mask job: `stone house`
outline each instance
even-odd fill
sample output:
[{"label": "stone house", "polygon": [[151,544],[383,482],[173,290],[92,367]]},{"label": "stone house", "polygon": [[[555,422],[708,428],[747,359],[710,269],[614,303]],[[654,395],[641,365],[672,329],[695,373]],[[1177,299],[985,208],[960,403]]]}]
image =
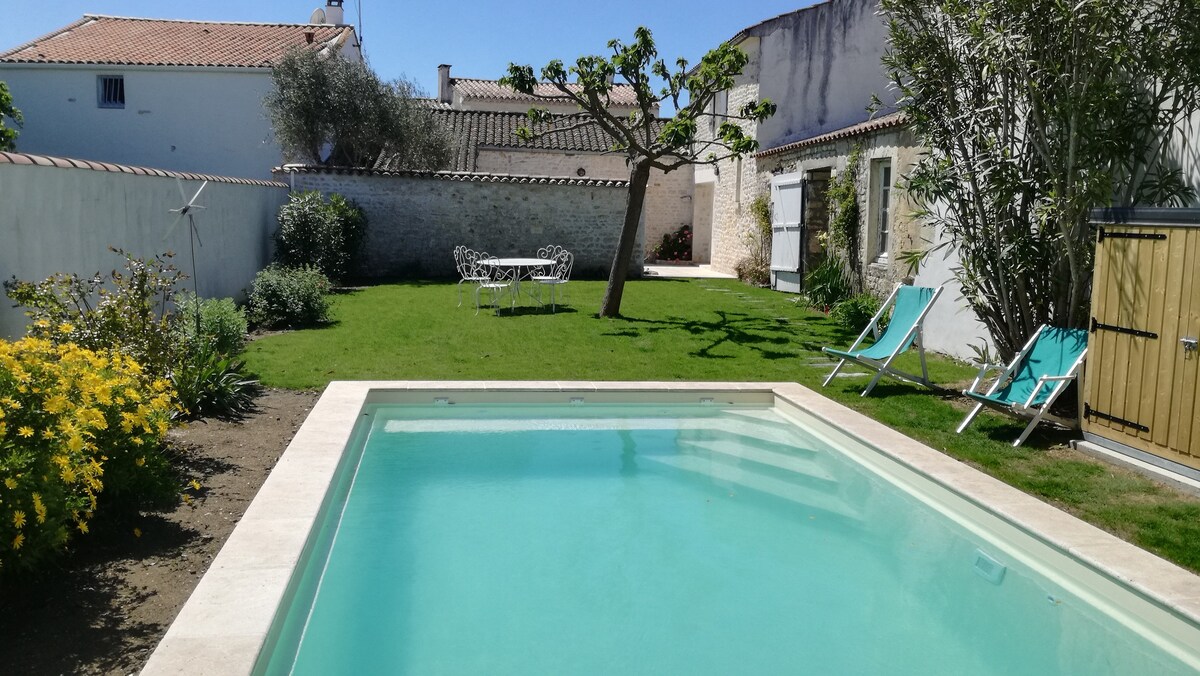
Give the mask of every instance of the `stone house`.
[{"label": "stone house", "polygon": [[191,172],[266,179],[283,158],[261,100],[272,88],[271,68],[291,48],[311,49],[360,61],[360,44],[353,27],[342,22],[342,0],[328,0],[327,7],[313,16],[326,23],[246,23],[169,20],[89,15],[52,33],[0,53],[0,80],[6,81],[26,119],[17,146],[25,152]]},{"label": "stone house", "polygon": [[[613,141],[596,125],[578,126],[585,120],[575,104],[548,102],[501,87],[497,81],[450,77],[450,66],[439,66],[439,98],[428,102],[454,142],[454,157],[448,171],[499,176],[529,176],[627,181],[630,174],[623,155],[611,151]],[[667,173],[655,170],[651,176],[643,211],[643,231],[641,235],[645,257],[651,259],[653,249],[662,237],[692,223],[693,172],[690,166]],[[548,108],[554,116],[549,124],[533,128],[539,137],[527,142],[517,137],[516,129],[529,123],[525,113],[534,106]],[[617,84],[613,90],[611,111],[623,116],[636,109],[636,97],[632,86]],[[401,170],[394,158],[384,156],[374,169],[386,171]],[[707,257],[707,240],[693,243],[693,250]],[[546,95],[554,92],[548,85],[543,85]]]},{"label": "stone house", "polygon": [[[451,77],[451,65],[443,64],[438,66],[438,102],[454,110],[526,113],[533,106],[545,108],[555,114],[574,114],[579,112],[578,106],[571,101],[548,101],[517,92],[501,85],[495,80]],[[631,85],[616,83],[610,93],[610,105],[608,109],[615,115],[624,116],[638,109],[635,91]],[[557,96],[560,92],[550,84],[541,83],[534,92],[542,96]],[[650,113],[656,116],[659,111],[656,105]]]},{"label": "stone house", "polygon": [[859,245],[851,253],[866,290],[881,298],[886,296],[897,281],[909,272],[899,260],[901,252],[924,248],[931,235],[911,216],[915,210],[903,192],[895,189],[897,178],[905,174],[921,155],[904,123],[904,114],[894,112],[874,119],[776,147],[761,150],[754,156],[758,171],[769,178],[774,204],[790,197],[781,194],[780,186],[801,185],[804,191],[803,239],[796,242],[801,253],[799,271],[776,270],[774,283],[781,290],[800,291],[800,274],[819,262],[824,255],[824,234],[828,232],[829,210],[826,195],[831,180],[850,169],[848,165],[856,150],[858,159],[856,188],[859,217],[856,240]]},{"label": "stone house", "polygon": [[[880,62],[886,43],[886,27],[876,13],[877,0],[833,0],[768,19],[740,31],[729,40],[747,54],[749,61],[732,88],[717,97],[709,111],[708,124],[700,124],[700,141],[712,139],[723,117],[748,102],[765,98],[777,104],[777,114],[761,123],[742,122],[748,133],[758,140],[762,149],[775,149],[843,130],[868,120],[867,108],[875,96],[886,98],[889,86]],[[756,196],[770,193],[773,165],[765,171],[759,165],[759,156],[745,156],[695,168],[694,223],[698,238],[703,230],[711,231],[711,263],[715,270],[732,273],[740,260],[748,255],[746,236],[753,226],[749,206]],[[797,276],[803,273],[797,269],[781,271]]]}]

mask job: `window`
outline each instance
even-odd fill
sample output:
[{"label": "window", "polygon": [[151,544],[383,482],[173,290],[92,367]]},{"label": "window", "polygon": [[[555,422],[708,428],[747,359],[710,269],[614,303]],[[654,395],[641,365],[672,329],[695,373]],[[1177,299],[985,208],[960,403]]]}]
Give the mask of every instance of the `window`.
[{"label": "window", "polygon": [[879,258],[887,258],[889,250],[890,224],[890,195],[892,183],[892,169],[890,160],[881,160],[874,163],[873,177],[876,186],[875,195],[874,221],[876,236],[876,253]]},{"label": "window", "polygon": [[101,75],[97,77],[98,107],[103,108],[125,108],[125,90],[123,76],[117,75]]},{"label": "window", "polygon": [[710,134],[715,138],[718,129],[725,120],[724,119],[728,112],[728,90],[715,93],[711,107],[712,117],[710,117]]}]

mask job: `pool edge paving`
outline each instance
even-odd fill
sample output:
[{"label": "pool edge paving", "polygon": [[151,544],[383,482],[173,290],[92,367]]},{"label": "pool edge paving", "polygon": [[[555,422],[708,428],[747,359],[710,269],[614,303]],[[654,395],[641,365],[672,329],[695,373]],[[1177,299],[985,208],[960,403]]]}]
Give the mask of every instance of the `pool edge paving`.
[{"label": "pool edge paving", "polygon": [[364,407],[373,403],[433,402],[433,394],[464,402],[567,402],[569,395],[582,396],[589,401],[679,403],[698,401],[700,395],[724,395],[741,401],[789,406],[836,427],[890,461],[932,481],[958,497],[983,508],[998,519],[1110,577],[1154,603],[1200,626],[1200,577],[1082,521],[796,383],[765,383],[506,381],[339,381],[329,384],[143,669],[142,674],[250,674],[267,639],[277,610],[287,593],[292,573],[303,554],[311,530]]}]

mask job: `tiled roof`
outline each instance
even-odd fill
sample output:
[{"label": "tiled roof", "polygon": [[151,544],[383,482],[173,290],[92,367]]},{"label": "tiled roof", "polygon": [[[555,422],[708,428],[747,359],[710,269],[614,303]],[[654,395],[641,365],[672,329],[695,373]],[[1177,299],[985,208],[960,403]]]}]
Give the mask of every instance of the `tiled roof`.
[{"label": "tiled roof", "polygon": [[191,180],[200,180],[223,183],[288,188],[287,184],[269,181],[164,170],[84,160],[20,153],[0,152],[0,164],[25,165],[89,170]]},{"label": "tiled roof", "polygon": [[764,157],[782,153],[797,149],[861,135],[906,124],[907,118],[903,112],[894,112],[874,119],[862,122],[829,132],[783,145],[763,150],[756,153],[756,157]]},{"label": "tiled roof", "polygon": [[541,185],[566,185],[596,187],[628,188],[628,181],[613,179],[580,178],[497,174],[473,172],[433,171],[413,170],[393,170],[378,168],[333,167],[289,164],[274,170],[275,174],[326,174],[428,178],[438,180],[462,182],[505,183]]},{"label": "tiled roof", "polygon": [[[352,26],[285,24],[233,23],[131,18],[96,15],[86,15],[79,20],[50,34],[0,54],[0,63],[49,63],[256,68],[271,67],[292,47],[336,50],[354,39]],[[309,42],[306,34],[312,34],[313,40]]]},{"label": "tiled roof", "polygon": [[[535,125],[533,131],[542,135],[530,141],[523,141],[516,136],[516,129],[530,123],[525,113],[507,112],[451,110],[435,106],[434,115],[446,128],[455,146],[451,170],[461,172],[470,172],[475,169],[477,150],[481,147],[492,147],[601,153],[610,151],[615,142],[597,124],[585,124],[589,117],[581,115],[555,115],[547,125]],[[376,165],[376,169],[396,169],[394,157],[384,156]],[[563,129],[559,132],[543,133],[552,129]]]},{"label": "tiled roof", "polygon": [[[502,86],[496,80],[488,80],[464,78],[453,78],[451,82],[454,90],[465,98],[499,101],[515,101],[537,103],[539,100],[533,96],[527,95]],[[635,89],[629,84],[615,84],[610,92],[610,99],[613,106],[638,107]],[[562,96],[561,92],[549,83],[539,83],[535,88],[535,94],[543,96]],[[568,89],[577,90],[579,85],[569,84]]]}]

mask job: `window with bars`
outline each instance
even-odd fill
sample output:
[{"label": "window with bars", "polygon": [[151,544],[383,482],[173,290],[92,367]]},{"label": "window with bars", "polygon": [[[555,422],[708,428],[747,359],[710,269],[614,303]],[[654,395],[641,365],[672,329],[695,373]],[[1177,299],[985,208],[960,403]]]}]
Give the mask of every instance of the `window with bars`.
[{"label": "window with bars", "polygon": [[123,76],[119,75],[101,75],[97,77],[98,108],[125,108],[125,90]]}]

